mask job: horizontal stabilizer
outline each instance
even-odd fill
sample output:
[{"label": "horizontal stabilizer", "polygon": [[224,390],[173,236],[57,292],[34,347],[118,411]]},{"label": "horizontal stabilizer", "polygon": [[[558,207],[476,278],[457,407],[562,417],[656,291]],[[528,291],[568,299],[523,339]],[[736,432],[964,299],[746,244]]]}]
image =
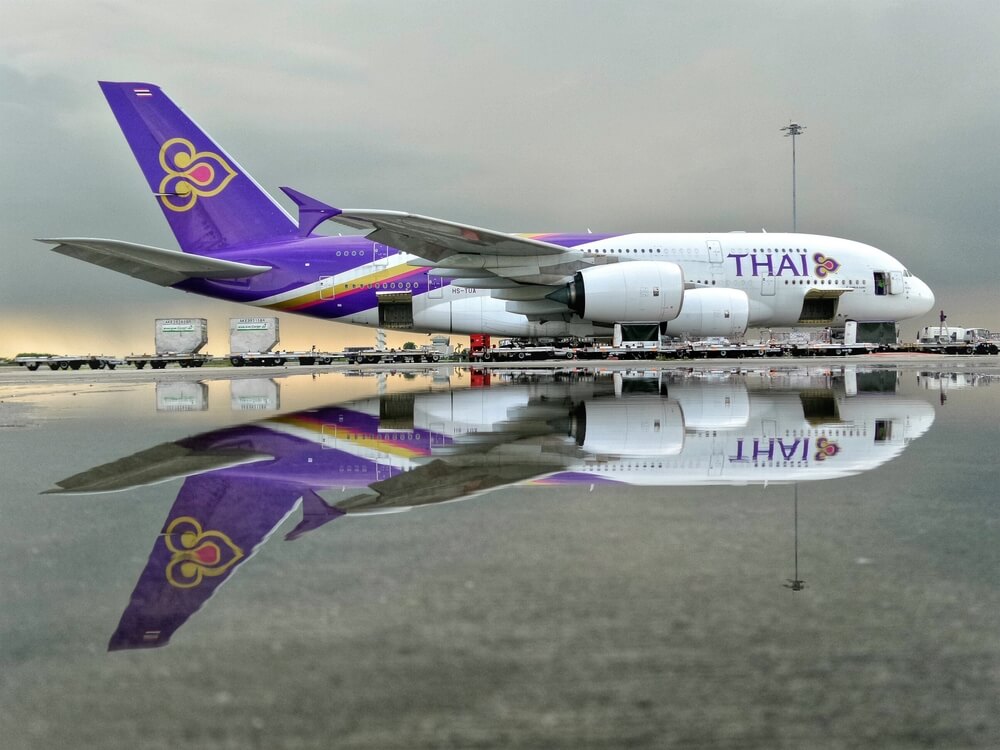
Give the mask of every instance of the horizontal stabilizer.
[{"label": "horizontal stabilizer", "polygon": [[217,279],[245,278],[267,272],[271,267],[247,264],[115,240],[83,238],[38,239],[38,241],[55,245],[52,249],[56,252],[83,260],[136,278],[163,286],[170,286],[190,278]]}]

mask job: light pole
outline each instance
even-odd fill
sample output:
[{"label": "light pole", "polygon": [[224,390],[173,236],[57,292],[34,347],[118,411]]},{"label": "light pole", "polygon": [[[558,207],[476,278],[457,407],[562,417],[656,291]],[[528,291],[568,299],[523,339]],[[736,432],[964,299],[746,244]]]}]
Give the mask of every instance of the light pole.
[{"label": "light pole", "polygon": [[791,136],[792,140],[792,187],[793,209],[793,232],[797,231],[796,183],[796,149],[795,140],[796,136],[800,135],[806,127],[794,122],[790,122],[789,126],[779,129],[785,132],[785,137]]}]

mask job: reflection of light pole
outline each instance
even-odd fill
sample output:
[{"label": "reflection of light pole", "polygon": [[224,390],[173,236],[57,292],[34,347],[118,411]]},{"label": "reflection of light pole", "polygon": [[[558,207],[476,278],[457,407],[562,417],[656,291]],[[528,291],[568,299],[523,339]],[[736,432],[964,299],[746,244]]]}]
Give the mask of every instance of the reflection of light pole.
[{"label": "reflection of light pole", "polygon": [[784,586],[794,591],[802,591],[805,587],[805,581],[799,578],[798,567],[798,499],[797,482],[794,486],[794,562],[795,570],[793,579],[788,579],[788,581]]},{"label": "reflection of light pole", "polygon": [[795,137],[802,134],[805,127],[797,123],[791,122],[789,126],[779,129],[785,132],[785,137],[791,136],[792,140],[792,169],[793,187],[792,191],[793,205],[793,232],[797,231],[796,185],[796,154]]}]

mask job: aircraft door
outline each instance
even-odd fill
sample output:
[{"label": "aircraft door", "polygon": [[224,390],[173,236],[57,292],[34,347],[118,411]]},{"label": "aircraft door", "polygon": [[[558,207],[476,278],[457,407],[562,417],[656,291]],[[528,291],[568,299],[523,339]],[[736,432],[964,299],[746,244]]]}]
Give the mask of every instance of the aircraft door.
[{"label": "aircraft door", "polygon": [[392,478],[393,474],[397,473],[394,469],[392,458],[386,458],[375,463],[375,467],[376,481],[382,481]]},{"label": "aircraft door", "polygon": [[384,268],[387,266],[389,253],[389,247],[383,244],[377,243],[373,243],[373,260],[376,268]]},{"label": "aircraft door", "polygon": [[443,299],[443,281],[441,277],[428,275],[428,296],[432,299]]},{"label": "aircraft door", "polygon": [[322,276],[319,278],[320,286],[320,299],[333,299],[335,296],[335,283],[334,281],[335,277],[331,276]]},{"label": "aircraft door", "polygon": [[891,271],[889,275],[889,294],[900,294],[904,292],[904,278],[901,271]]},{"label": "aircraft door", "polygon": [[446,426],[444,422],[431,422],[428,428],[430,433],[430,443],[432,450],[435,448],[441,448],[449,445],[450,441],[446,432]]},{"label": "aircraft door", "polygon": [[706,243],[708,249],[709,261],[714,264],[721,264],[723,261],[723,256],[721,242],[717,240],[707,240]]},{"label": "aircraft door", "polygon": [[776,277],[768,275],[770,276],[761,276],[761,292],[762,296],[774,296],[776,288]]},{"label": "aircraft door", "polygon": [[717,240],[707,240],[706,243],[710,265],[710,271],[714,282],[721,285],[724,274],[723,254],[722,249],[721,242]]}]

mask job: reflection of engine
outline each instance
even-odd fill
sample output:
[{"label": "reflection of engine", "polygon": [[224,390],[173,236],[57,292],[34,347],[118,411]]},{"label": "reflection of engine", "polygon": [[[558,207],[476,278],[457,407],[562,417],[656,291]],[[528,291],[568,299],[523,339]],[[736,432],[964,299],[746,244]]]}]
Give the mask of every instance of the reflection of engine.
[{"label": "reflection of engine", "polygon": [[723,383],[692,383],[685,385],[677,385],[671,384],[668,388],[670,398],[678,402],[682,410],[685,428],[689,432],[711,430],[732,430],[744,428],[748,425],[750,410],[750,399],[746,386],[742,383],[729,384]]},{"label": "reflection of engine", "polygon": [[606,323],[631,322],[662,322],[672,320],[679,314],[683,297],[683,274],[678,264],[653,261],[637,261],[588,268],[576,274],[572,283],[552,297],[564,302],[583,319]]},{"label": "reflection of engine", "polygon": [[675,401],[656,396],[621,399],[603,399],[581,402],[574,411],[571,432],[579,446],[587,453],[638,456],[668,456],[680,453],[684,444],[684,422],[681,409]]},{"label": "reflection of engine", "polygon": [[740,336],[746,331],[749,318],[749,302],[747,294],[741,290],[726,288],[700,288],[686,291],[683,296],[683,305],[679,315],[663,327],[663,333],[670,335],[688,335],[696,337],[709,336]]}]

